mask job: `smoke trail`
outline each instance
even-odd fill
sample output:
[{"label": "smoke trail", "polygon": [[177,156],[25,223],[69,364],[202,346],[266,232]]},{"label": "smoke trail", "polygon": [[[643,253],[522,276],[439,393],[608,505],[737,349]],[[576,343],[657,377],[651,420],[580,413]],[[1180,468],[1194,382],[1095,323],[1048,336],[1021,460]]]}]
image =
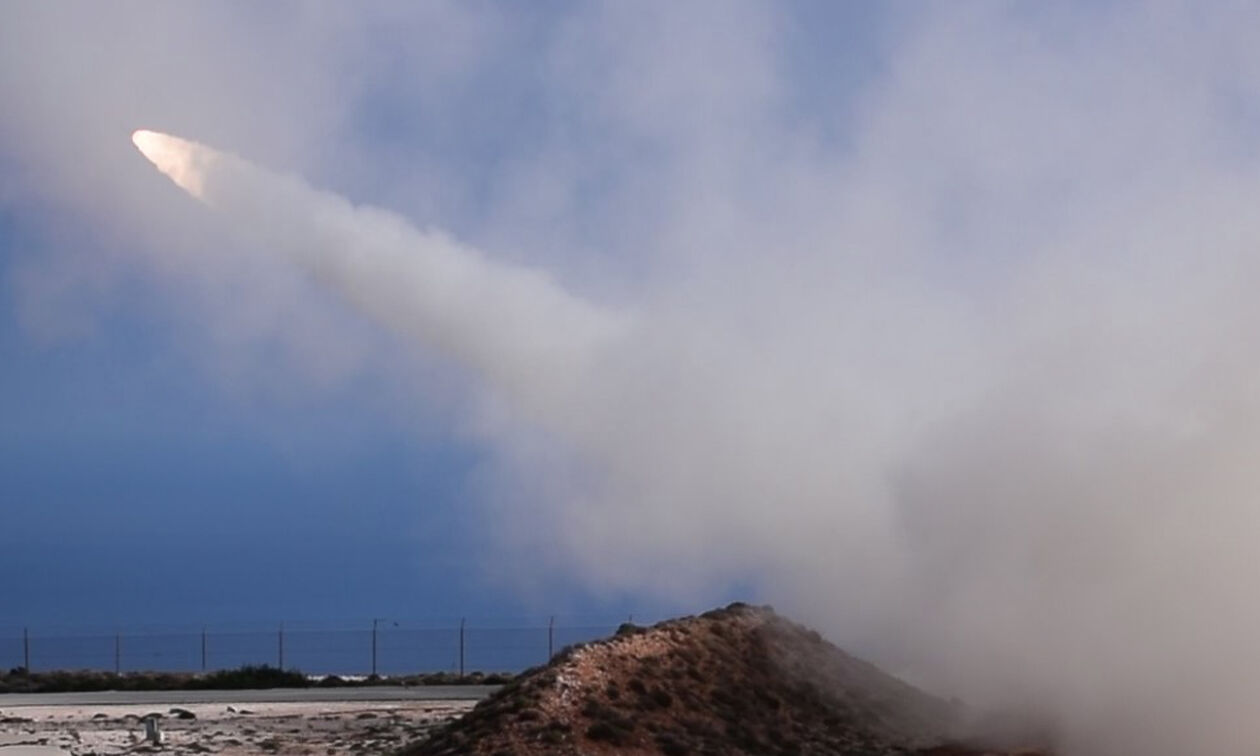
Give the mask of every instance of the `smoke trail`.
[{"label": "smoke trail", "polygon": [[316,275],[366,313],[398,332],[443,350],[491,378],[532,411],[562,403],[600,348],[625,326],[626,318],[600,309],[570,295],[540,272],[485,260],[476,250],[462,246],[439,231],[419,231],[397,216],[375,208],[355,207],[341,197],[313,190],[298,179],[261,170],[238,157],[186,140],[145,129],[133,133],[133,143],[154,165],[185,191],[226,216],[245,234]]},{"label": "smoke trail", "polygon": [[[732,334],[726,312],[706,321],[703,301],[659,302],[650,319],[610,312],[570,296],[541,273],[492,262],[436,231],[419,231],[397,216],[312,189],[296,178],[272,174],[228,153],[165,134],[140,129],[132,138],[138,149],[176,184],[229,219],[233,227],[317,275],[362,310],[399,333],[451,354],[482,373],[550,438],[521,439],[532,430],[496,417],[486,431],[500,446],[508,464],[531,468],[511,484],[557,504],[529,513],[532,528],[516,522],[524,508],[499,511],[493,519],[514,535],[542,530],[561,547],[557,560],[578,560],[591,584],[636,589],[647,583],[661,593],[682,598],[730,576],[810,570],[818,553],[835,554],[835,565],[872,574],[867,588],[854,584],[843,599],[846,606],[869,604],[889,582],[887,556],[896,550],[885,493],[869,484],[897,441],[894,427],[927,406],[909,397],[896,404],[872,401],[865,386],[896,387],[912,350],[874,342],[859,329],[826,334],[858,359],[802,382],[774,334]],[[896,317],[907,301],[899,297],[882,305],[855,299],[861,317]],[[943,304],[932,330],[941,347],[963,347],[948,324],[952,315]],[[787,480],[794,500],[790,507],[777,507]],[[864,431],[836,433],[840,421]],[[774,318],[793,314],[785,299]],[[903,295],[929,301],[926,290]],[[749,349],[765,356],[749,365]],[[766,516],[773,521],[772,537],[766,538]],[[540,444],[556,452],[540,459]],[[819,529],[818,512],[832,520]]]}]

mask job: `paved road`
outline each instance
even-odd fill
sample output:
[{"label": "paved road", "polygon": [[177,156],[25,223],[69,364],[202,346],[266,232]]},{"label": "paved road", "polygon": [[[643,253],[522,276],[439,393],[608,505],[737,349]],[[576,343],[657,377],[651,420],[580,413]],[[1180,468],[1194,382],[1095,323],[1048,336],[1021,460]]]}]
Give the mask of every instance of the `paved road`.
[{"label": "paved road", "polygon": [[110,691],[71,693],[0,694],[0,708],[27,706],[62,705],[152,704],[207,703],[341,702],[374,701],[450,700],[481,700],[497,690],[499,686],[479,686],[441,685],[437,686],[388,686],[253,690],[132,691]]}]

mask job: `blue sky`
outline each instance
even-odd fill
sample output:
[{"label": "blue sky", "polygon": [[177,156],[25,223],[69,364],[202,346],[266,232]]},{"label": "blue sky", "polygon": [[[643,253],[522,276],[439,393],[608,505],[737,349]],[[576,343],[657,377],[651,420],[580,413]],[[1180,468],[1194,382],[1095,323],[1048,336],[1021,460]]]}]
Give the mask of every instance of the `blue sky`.
[{"label": "blue sky", "polygon": [[[6,571],[27,577],[8,586],[7,623],[123,623],[377,616],[383,613],[431,616],[521,611],[508,594],[486,597],[466,557],[477,545],[476,532],[452,513],[465,495],[460,482],[477,462],[476,452],[456,442],[426,445],[350,390],[294,406],[242,401],[225,393],[196,366],[170,356],[178,337],[146,301],[140,284],[135,297],[111,307],[91,337],[49,341],[33,338],[11,317],[4,322],[4,499],[8,522],[3,532]],[[14,224],[6,224],[4,237],[11,262],[32,244]],[[10,314],[16,307],[11,294],[3,300]]]},{"label": "blue sky", "polygon": [[[155,211],[210,237],[186,256],[211,255],[234,243],[154,180],[128,143],[130,128],[153,125],[205,139],[235,134],[220,144],[365,202],[376,202],[474,241],[487,240],[502,257],[531,261],[531,251],[512,248],[513,214],[524,216],[533,251],[580,262],[568,269],[623,297],[648,266],[624,250],[606,249],[625,162],[653,146],[634,134],[617,134],[616,115],[584,102],[604,69],[619,65],[583,44],[584,28],[611,30],[602,10],[560,3],[513,7],[484,4],[371,5],[353,13],[296,5],[210,4],[174,8],[136,2],[107,9],[55,4],[6,8],[5,87],[10,102],[0,135],[0,418],[3,572],[10,575],[0,625],[70,625],[416,616],[665,613],[750,595],[746,577],[728,574],[682,602],[639,590],[585,584],[576,565],[521,585],[504,580],[481,508],[496,454],[460,428],[461,370],[421,350],[398,359],[392,337],[289,279],[282,294],[304,302],[236,322],[222,316],[237,295],[256,307],[271,291],[243,292],[233,273],[210,272],[210,284],[159,259],[171,237],[147,231],[144,203],[158,198]],[[842,110],[850,90],[881,65],[873,40],[882,30],[880,15],[861,8],[838,15],[826,4],[802,4],[791,14],[740,11],[729,20],[736,40],[764,20],[792,39],[783,61],[807,79],[790,108],[835,121],[826,128],[842,135],[844,118],[812,101],[822,95]],[[577,177],[566,207],[513,209],[529,196],[530,161],[570,139],[593,165]],[[674,21],[662,6],[644,14],[642,34]],[[322,311],[313,325],[293,324],[314,310]],[[330,321],[336,324],[326,342],[318,331]]]},{"label": "blue sky", "polygon": [[[40,3],[0,9],[0,453],[0,625],[571,614],[648,615],[701,610],[736,597],[767,601],[913,680],[984,703],[1031,699],[1083,734],[1099,716],[1133,725],[1123,751],[1209,752],[1193,733],[1253,733],[1259,683],[1232,673],[1256,666],[1260,611],[1254,601],[1260,411],[1256,249],[1260,249],[1259,11],[1252,5],[1145,2],[1027,4],[683,3]],[[163,131],[242,158],[208,197],[182,192],[131,145],[135,128]],[[1186,713],[1152,730],[1150,711]]]}]

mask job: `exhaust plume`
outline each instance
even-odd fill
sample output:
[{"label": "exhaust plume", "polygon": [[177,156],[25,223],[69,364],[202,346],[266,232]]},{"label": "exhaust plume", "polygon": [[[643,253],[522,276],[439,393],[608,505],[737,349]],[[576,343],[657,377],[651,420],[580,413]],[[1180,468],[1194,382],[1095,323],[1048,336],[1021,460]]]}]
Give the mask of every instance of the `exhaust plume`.
[{"label": "exhaust plume", "polygon": [[242,232],[317,276],[363,311],[398,332],[440,348],[490,377],[534,412],[542,406],[559,404],[590,366],[590,360],[623,324],[624,319],[573,297],[540,272],[485,260],[476,250],[462,246],[440,232],[416,230],[400,217],[375,208],[355,207],[340,197],[312,189],[300,180],[261,170],[244,160],[191,141],[149,130],[135,130],[132,140],[141,153],[180,188],[232,220]]}]

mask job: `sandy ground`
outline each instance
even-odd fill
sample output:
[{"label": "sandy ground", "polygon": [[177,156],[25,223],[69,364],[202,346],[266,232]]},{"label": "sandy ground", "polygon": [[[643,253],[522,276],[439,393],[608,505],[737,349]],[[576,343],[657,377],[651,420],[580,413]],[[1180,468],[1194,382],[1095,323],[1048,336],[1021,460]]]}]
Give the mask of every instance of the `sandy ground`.
[{"label": "sandy ground", "polygon": [[[187,713],[182,717],[170,707],[151,705],[43,705],[0,707],[0,756],[34,756],[142,753],[197,754],[317,754],[321,756],[344,754],[380,754],[422,737],[433,727],[468,712],[476,701],[395,701],[391,702],[213,703],[179,705]],[[163,741],[159,746],[146,742],[144,717],[157,715]]]}]

